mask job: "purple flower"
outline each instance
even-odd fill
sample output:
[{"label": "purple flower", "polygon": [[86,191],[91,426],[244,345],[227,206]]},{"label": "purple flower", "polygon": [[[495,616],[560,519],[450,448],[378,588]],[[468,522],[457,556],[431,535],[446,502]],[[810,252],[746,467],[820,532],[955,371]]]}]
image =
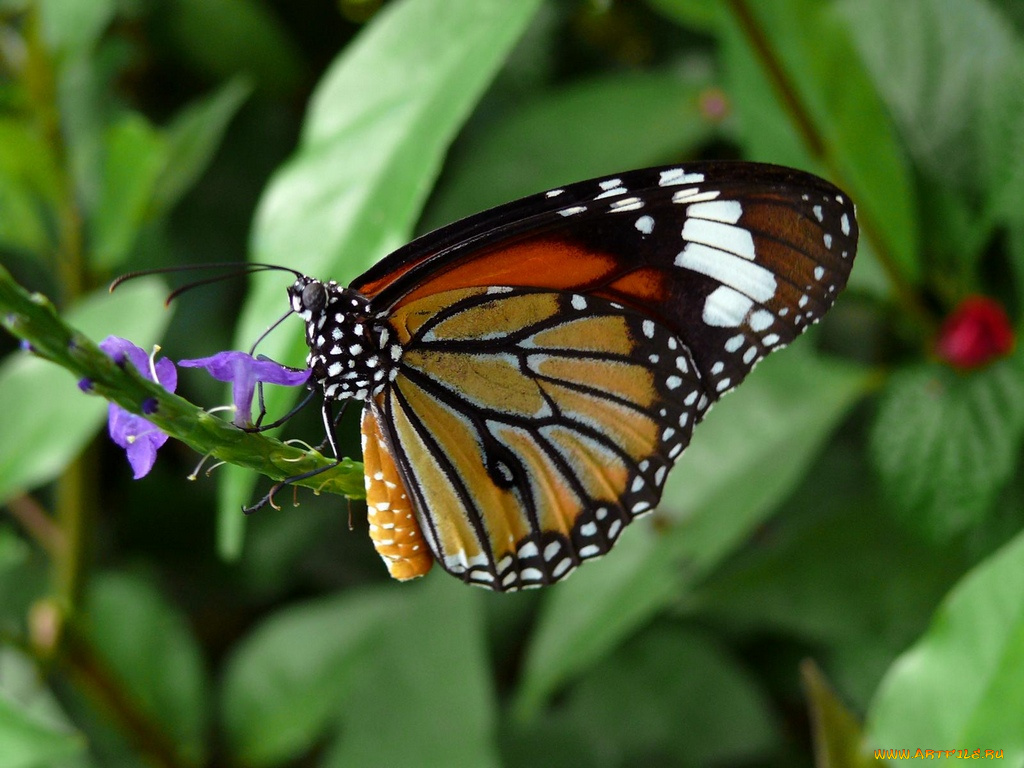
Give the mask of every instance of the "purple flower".
[{"label": "purple flower", "polygon": [[300,370],[281,365],[270,360],[258,359],[244,352],[238,351],[225,351],[210,357],[178,361],[180,366],[205,368],[212,377],[218,380],[232,383],[232,398],[235,409],[234,424],[243,428],[252,425],[252,403],[257,383],[270,383],[291,386],[303,385],[309,377],[310,373],[309,369]]},{"label": "purple flower", "polygon": [[[147,475],[154,465],[157,451],[167,440],[168,436],[142,416],[133,414],[116,404],[110,403],[108,415],[108,425],[110,436],[115,443],[126,450],[128,460],[133,470],[135,480]],[[174,392],[177,381],[177,372],[172,361],[166,358],[153,362],[145,351],[128,340],[110,335],[98,346],[119,365],[129,362],[146,378],[154,380],[170,392]],[[143,410],[148,413],[155,412],[155,404],[148,399],[143,404]]]}]

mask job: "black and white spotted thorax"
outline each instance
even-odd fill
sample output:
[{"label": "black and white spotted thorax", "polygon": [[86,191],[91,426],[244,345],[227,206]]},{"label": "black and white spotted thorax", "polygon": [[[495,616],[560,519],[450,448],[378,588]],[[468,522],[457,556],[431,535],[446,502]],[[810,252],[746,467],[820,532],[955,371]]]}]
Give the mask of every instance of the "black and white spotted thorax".
[{"label": "black and white spotted thorax", "polygon": [[367,400],[379,394],[397,375],[402,349],[385,315],[373,312],[369,300],[358,292],[339,285],[335,281],[323,282],[307,277],[299,277],[288,290],[291,308],[305,321],[308,348],[307,365],[312,371],[312,376],[326,398],[338,400],[349,398]]}]

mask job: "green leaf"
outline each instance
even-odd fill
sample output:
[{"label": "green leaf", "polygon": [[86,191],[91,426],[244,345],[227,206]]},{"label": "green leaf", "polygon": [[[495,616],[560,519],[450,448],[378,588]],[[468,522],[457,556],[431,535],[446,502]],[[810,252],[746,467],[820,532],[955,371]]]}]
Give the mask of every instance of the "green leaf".
[{"label": "green leaf", "polygon": [[774,748],[778,736],[769,701],[753,679],[711,639],[695,631],[676,626],[661,624],[638,635],[596,666],[567,694],[557,711],[575,721],[583,732],[619,765],[658,764],[657,757],[666,765],[726,765],[751,760]]},{"label": "green leaf", "polygon": [[165,162],[155,182],[152,195],[154,207],[159,212],[168,211],[200,177],[210,162],[223,137],[228,125],[250,92],[250,86],[242,79],[236,78],[223,86],[214,94],[190,105],[180,112],[164,131],[167,144]]},{"label": "green leaf", "polygon": [[470,214],[542,190],[577,180],[667,162],[670,158],[693,154],[700,144],[713,137],[718,129],[700,110],[700,98],[713,84],[707,73],[684,78],[674,73],[649,72],[608,75],[542,95],[531,102],[517,105],[486,131],[460,144],[458,155],[446,168],[444,183],[430,204],[423,229],[431,229]]},{"label": "green leaf", "polygon": [[372,653],[356,671],[356,679],[346,706],[340,711],[341,733],[335,744],[329,748],[321,764],[326,767],[387,766],[391,768],[486,768],[500,765],[493,742],[496,723],[495,705],[486,653],[480,593],[440,572],[419,583],[400,587],[407,598],[389,617],[388,625]]},{"label": "green leaf", "polygon": [[404,596],[389,588],[345,594],[291,607],[276,614],[256,628],[232,653],[225,670],[221,710],[226,735],[233,754],[246,765],[259,766],[276,764],[300,756],[323,738],[325,731],[335,722],[353,686],[352,676],[357,668],[383,658],[375,651],[388,616],[400,612]]},{"label": "green leaf", "polygon": [[822,768],[873,768],[890,764],[877,758],[864,747],[862,726],[833,691],[820,669],[811,660],[801,664],[801,677],[810,712],[817,767]]},{"label": "green leaf", "polygon": [[81,630],[90,649],[119,683],[154,729],[165,735],[181,762],[198,765],[203,760],[208,713],[208,685],[199,646],[191,632],[186,617],[149,583],[137,577],[107,572],[93,577],[88,586]]},{"label": "green leaf", "polygon": [[[288,265],[312,275],[347,282],[388,251],[406,240],[441,164],[445,150],[538,5],[538,0],[487,0],[456,4],[442,0],[406,0],[387,6],[333,64],[315,91],[298,152],[276,175],[264,195],[257,213],[252,248],[255,260]],[[244,309],[236,339],[238,348],[246,348],[285,306],[284,286],[267,283],[255,287]],[[281,362],[301,361],[305,355],[301,334],[269,336],[261,350]],[[234,518],[251,491],[251,478],[247,492],[239,481],[232,497],[221,491],[221,525],[238,526]],[[222,530],[217,537],[223,556],[238,556],[241,539],[229,539]],[[271,413],[286,412],[286,396],[269,395],[266,402]]]},{"label": "green leaf", "polygon": [[88,52],[95,44],[114,16],[116,10],[114,0],[41,0],[39,4],[44,38],[50,51],[59,56],[71,57]]},{"label": "green leaf", "polygon": [[871,436],[871,455],[883,482],[887,501],[896,516],[938,541],[963,531],[983,517],[1014,469],[1024,427],[1024,353],[1018,350],[1014,357],[995,363],[980,371],[960,373],[940,364],[924,364],[898,371],[892,377],[881,400]]},{"label": "green leaf", "polygon": [[936,614],[928,632],[892,666],[869,710],[867,732],[870,746],[887,749],[952,748],[1003,750],[1005,765],[1024,765],[1024,731],[1021,727],[1021,714],[1024,710],[1024,535],[1019,535],[975,568],[954,588]]},{"label": "green leaf", "polygon": [[937,230],[938,249],[931,248],[955,263],[974,265],[981,259],[1000,219],[1021,218],[1020,198],[1024,193],[1024,46],[1005,16],[984,0],[914,0],[899,3],[871,0],[843,3],[842,8],[878,90],[901,128],[907,147],[927,174],[928,184],[971,205],[966,239],[943,237],[946,220],[941,211],[926,218],[924,231]]},{"label": "green leaf", "polygon": [[64,765],[62,761],[85,752],[85,740],[73,730],[50,692],[42,685],[38,674],[27,657],[10,648],[0,648],[0,746],[0,768],[35,768],[52,765]]},{"label": "green leaf", "polygon": [[59,173],[51,149],[33,127],[26,122],[0,117],[0,243],[40,253],[48,250],[50,242],[48,219],[56,205],[59,192]]},{"label": "green leaf", "polygon": [[1007,20],[983,0],[907,0],[895,3],[884,0],[856,0],[842,4],[843,15],[850,20],[851,32],[876,87],[902,130],[911,153],[937,180],[969,189],[985,166],[982,158],[979,128],[985,123],[994,93],[1004,87],[1004,72],[1019,72],[1020,44]]},{"label": "green leaf", "polygon": [[655,533],[649,520],[635,522],[621,537],[611,555],[594,564],[588,564],[566,581],[547,589],[529,644],[513,710],[517,719],[526,722],[537,717],[547,698],[562,685],[591,667],[676,598],[680,591],[678,563],[673,548]]},{"label": "green leaf", "polygon": [[862,235],[862,252],[853,278],[856,285],[868,266],[866,257],[880,257],[907,280],[916,280],[920,271],[914,196],[908,168],[887,114],[865,70],[859,64],[850,36],[832,4],[809,0],[780,0],[772,3],[731,3],[728,15],[723,15],[721,32],[725,75],[745,146],[752,158],[812,169],[824,170],[856,200]]},{"label": "green leaf", "polygon": [[[965,559],[958,549],[931,547],[882,512],[872,483],[864,483],[870,472],[866,459],[851,447],[843,451],[834,446],[816,462],[799,489],[786,500],[784,509],[772,522],[770,530],[728,560],[694,591],[687,603],[687,611],[732,633],[747,636],[766,631],[788,635],[815,648],[827,648],[829,673],[854,706],[866,706],[884,672],[899,653],[923,631],[937,603],[965,568]],[[837,557],[843,557],[844,567],[836,568]]]},{"label": "green leaf", "polygon": [[558,686],[598,660],[651,617],[681,595],[749,535],[797,483],[837,423],[870,386],[871,377],[859,368],[793,350],[767,359],[749,379],[712,412],[697,431],[678,468],[670,474],[659,510],[672,516],[686,514],[659,538],[635,523],[604,562],[588,565],[566,582],[548,591],[530,644],[515,708],[521,717],[531,717]]},{"label": "green leaf", "polygon": [[228,79],[243,75],[252,78],[259,87],[273,93],[286,94],[293,92],[304,75],[305,66],[302,54],[264,0],[168,0],[164,5],[160,32],[168,36],[182,58],[203,75],[212,79]]},{"label": "green leaf", "polygon": [[105,140],[105,157],[102,186],[97,207],[93,217],[93,262],[98,267],[109,269],[121,264],[129,255],[137,237],[152,210],[154,191],[161,171],[167,164],[168,148],[166,139],[139,114],[127,113],[108,129]]},{"label": "green leaf", "polygon": [[[105,402],[79,391],[72,379],[47,362],[24,353],[15,353],[0,365],[0,402],[7,404],[4,428],[4,440],[0,441],[0,501],[49,481],[58,475],[96,433],[104,422],[107,411]],[[109,334],[129,337],[145,349],[161,337],[170,315],[161,308],[165,290],[159,281],[142,279],[125,285],[112,295],[102,290],[88,296],[68,311],[67,319],[92,338],[101,339]]]}]

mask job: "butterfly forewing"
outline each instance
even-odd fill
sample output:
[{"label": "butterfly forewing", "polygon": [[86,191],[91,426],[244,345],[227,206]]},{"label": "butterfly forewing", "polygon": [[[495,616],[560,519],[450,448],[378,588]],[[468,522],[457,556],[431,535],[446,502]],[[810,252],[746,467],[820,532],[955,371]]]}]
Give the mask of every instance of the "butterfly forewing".
[{"label": "butterfly forewing", "polygon": [[671,329],[685,342],[713,395],[735,387],[765,354],[788,343],[827,310],[846,283],[856,250],[857,232],[853,205],[837,188],[814,176],[786,168],[742,163],[717,163],[650,169],[569,185],[485,212],[420,238],[381,262],[353,285],[380,307],[396,307],[431,295],[464,287],[523,286],[572,291],[608,298],[645,311]]}]

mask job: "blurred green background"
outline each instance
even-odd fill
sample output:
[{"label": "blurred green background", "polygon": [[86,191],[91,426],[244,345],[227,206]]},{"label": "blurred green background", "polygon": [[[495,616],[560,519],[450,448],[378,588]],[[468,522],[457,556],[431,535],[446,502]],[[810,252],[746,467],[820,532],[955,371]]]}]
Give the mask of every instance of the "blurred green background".
[{"label": "blurred green background", "polygon": [[[1024,353],[1014,344],[1024,303],[1024,5],[1017,0],[392,0],[0,0],[0,260],[19,284],[50,297],[66,320],[96,341],[113,332],[179,360],[247,346],[285,309],[285,281],[273,273],[196,290],[165,310],[166,282],[147,278],[107,295],[109,279],[131,269],[252,258],[347,282],[414,235],[489,206],[566,182],[635,167],[695,159],[741,158],[793,165],[828,177],[857,200],[862,244],[849,288],[819,328],[764,364],[711,414],[671,477],[660,511],[634,526],[610,555],[554,587],[517,595],[485,594],[437,571],[416,584],[391,583],[367,538],[363,502],[298,490],[299,505],[243,517],[238,508],[266,491],[266,478],[228,466],[187,481],[200,456],[171,439],[148,478],[134,482],[122,452],[105,439],[106,403],[78,391],[74,376],[19,349],[14,335],[0,338],[0,768],[119,766],[878,766],[875,750],[950,750],[947,761],[998,750],[998,765],[1024,766],[1024,525]],[[228,402],[221,384],[182,370],[178,392],[207,408]],[[260,350],[293,365],[303,360],[301,331],[291,323]],[[304,413],[284,433],[319,443],[318,418]],[[340,428],[346,451],[358,460],[355,413]],[[288,410],[288,393],[272,392],[270,413]],[[948,350],[965,337],[972,362]]]}]

